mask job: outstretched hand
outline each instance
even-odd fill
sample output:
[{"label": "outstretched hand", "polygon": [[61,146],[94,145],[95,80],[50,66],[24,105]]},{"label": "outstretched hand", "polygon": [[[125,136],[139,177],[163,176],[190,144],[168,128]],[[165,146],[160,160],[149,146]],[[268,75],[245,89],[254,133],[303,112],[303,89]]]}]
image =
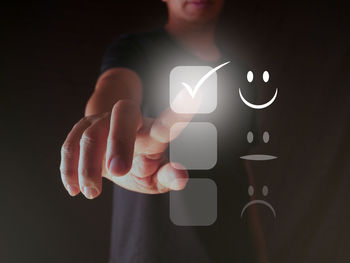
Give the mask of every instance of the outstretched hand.
[{"label": "outstretched hand", "polygon": [[[125,189],[142,193],[153,194],[163,193],[172,190],[180,190],[185,187],[188,179],[188,172],[179,163],[170,163],[165,154],[167,148],[170,141],[176,138],[191,120],[194,114],[178,114],[168,108],[155,119],[143,117],[138,105],[133,100],[119,100],[114,106],[111,112],[84,117],[72,129],[68,135],[61,149],[61,163],[60,167],[62,182],[69,193],[73,196],[77,195],[80,191],[89,199],[97,197],[102,192],[102,177],[107,178]],[[172,103],[185,108],[185,112],[196,112],[200,106],[201,100],[200,92],[193,99],[184,88]],[[172,128],[175,123],[182,123],[182,125],[177,125]]]}]

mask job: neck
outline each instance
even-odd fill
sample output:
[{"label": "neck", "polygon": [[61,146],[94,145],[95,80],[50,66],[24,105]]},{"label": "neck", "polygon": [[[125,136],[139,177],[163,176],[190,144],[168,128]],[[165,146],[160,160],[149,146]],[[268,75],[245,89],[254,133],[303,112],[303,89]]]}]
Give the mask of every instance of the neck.
[{"label": "neck", "polygon": [[219,59],[221,55],[219,50],[215,42],[215,23],[211,23],[206,25],[199,25],[191,23],[187,23],[179,21],[175,21],[170,19],[169,20],[165,27],[166,31],[171,35],[177,40],[179,41],[181,45],[195,55],[199,57],[204,60],[210,60],[214,61]]}]

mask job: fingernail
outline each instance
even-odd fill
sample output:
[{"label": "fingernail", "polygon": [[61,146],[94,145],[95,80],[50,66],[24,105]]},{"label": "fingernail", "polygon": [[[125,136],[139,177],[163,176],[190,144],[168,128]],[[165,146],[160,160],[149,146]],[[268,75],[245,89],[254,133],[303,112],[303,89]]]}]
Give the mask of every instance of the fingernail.
[{"label": "fingernail", "polygon": [[73,185],[68,185],[67,183],[66,188],[67,190],[70,195],[73,196],[77,195],[80,191],[78,187]]},{"label": "fingernail", "polygon": [[114,158],[110,161],[109,170],[112,174],[119,175],[117,174],[122,174],[124,173],[126,169],[126,165],[124,161],[119,157],[112,157]]},{"label": "fingernail", "polygon": [[97,196],[99,192],[98,191],[95,187],[84,187],[83,190],[83,192],[86,198],[91,199],[95,198]]}]

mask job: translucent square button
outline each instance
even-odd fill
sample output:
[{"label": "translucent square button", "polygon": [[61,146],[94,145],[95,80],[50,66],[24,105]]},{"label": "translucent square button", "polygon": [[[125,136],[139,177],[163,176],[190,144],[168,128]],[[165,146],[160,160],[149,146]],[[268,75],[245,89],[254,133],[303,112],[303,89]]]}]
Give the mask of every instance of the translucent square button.
[{"label": "translucent square button", "polygon": [[[215,166],[217,161],[217,132],[216,128],[212,123],[206,122],[192,122],[187,125],[176,139],[170,142],[169,149],[169,160],[173,163],[179,163],[184,166],[185,169],[209,170]],[[184,123],[178,122],[171,127],[170,132],[171,139],[176,132],[180,129],[177,126],[183,127]],[[178,169],[178,166],[174,167]]]},{"label": "translucent square button", "polygon": [[[209,113],[213,112],[216,108],[217,104],[217,74],[212,67],[206,66],[178,66],[173,68],[170,74],[170,102],[171,108],[174,112],[181,113]],[[178,94],[185,89],[193,100],[200,92],[201,100],[200,108],[194,112],[186,107],[184,107],[180,104],[172,104]]]},{"label": "translucent square button", "polygon": [[182,226],[208,226],[214,223],[217,217],[217,188],[216,184],[213,180],[205,178],[194,178],[188,180],[187,184],[184,190],[178,191],[170,191],[170,219],[175,225]]}]

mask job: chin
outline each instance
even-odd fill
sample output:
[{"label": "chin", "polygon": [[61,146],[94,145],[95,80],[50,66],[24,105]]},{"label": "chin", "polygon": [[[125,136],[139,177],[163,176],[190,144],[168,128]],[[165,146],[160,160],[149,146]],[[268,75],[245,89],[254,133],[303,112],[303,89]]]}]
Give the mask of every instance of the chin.
[{"label": "chin", "polygon": [[193,15],[191,16],[187,16],[186,19],[187,21],[192,23],[194,24],[201,25],[209,24],[215,21],[216,19],[215,17],[207,16],[202,14],[200,15],[196,15],[198,16]]}]

